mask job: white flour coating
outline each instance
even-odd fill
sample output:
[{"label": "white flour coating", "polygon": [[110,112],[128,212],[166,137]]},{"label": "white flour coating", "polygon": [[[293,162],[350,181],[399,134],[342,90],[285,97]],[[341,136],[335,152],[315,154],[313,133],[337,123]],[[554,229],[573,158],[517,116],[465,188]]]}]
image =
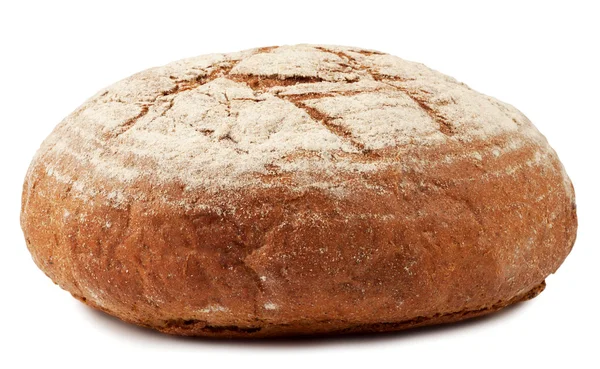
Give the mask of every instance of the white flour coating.
[{"label": "white flour coating", "polygon": [[[343,197],[344,189],[325,179],[338,173],[372,171],[387,163],[353,159],[373,150],[411,145],[438,145],[457,140],[465,142],[518,131],[521,137],[547,145],[543,137],[520,112],[511,106],[476,92],[451,78],[419,64],[381,53],[335,46],[297,45],[248,50],[230,54],[213,54],[183,60],[136,74],[99,92],[63,121],[45,142],[37,155],[44,157],[47,173],[60,181],[73,183],[76,191],[94,196],[98,190],[86,188],[86,178],[104,179],[128,184],[142,178],[161,183],[178,182],[188,189],[201,188],[210,191],[239,188],[251,185],[272,185],[261,181],[260,176],[274,170],[293,174],[299,178],[308,173],[307,185],[328,188]],[[66,159],[86,169],[78,171],[78,179],[58,171]],[[105,195],[116,202],[125,201],[126,195],[113,188]],[[324,173],[325,178],[318,182],[309,174]],[[495,148],[494,156],[500,156],[507,148]]]},{"label": "white flour coating", "polygon": [[247,74],[265,76],[273,76],[292,77],[297,76],[318,78],[328,81],[336,81],[341,82],[354,81],[361,77],[354,69],[346,65],[347,61],[343,57],[330,53],[325,53],[317,49],[311,45],[296,45],[292,46],[282,46],[275,49],[268,53],[257,53],[243,60],[234,67],[231,72],[234,74]]},{"label": "white flour coating", "polygon": [[265,310],[275,310],[279,309],[279,306],[277,304],[270,302],[268,302],[263,305],[263,306]]},{"label": "white flour coating", "polygon": [[217,304],[213,305],[210,305],[202,309],[198,310],[199,313],[208,314],[208,313],[223,312],[229,312],[230,310],[229,308],[219,305],[215,305]]}]

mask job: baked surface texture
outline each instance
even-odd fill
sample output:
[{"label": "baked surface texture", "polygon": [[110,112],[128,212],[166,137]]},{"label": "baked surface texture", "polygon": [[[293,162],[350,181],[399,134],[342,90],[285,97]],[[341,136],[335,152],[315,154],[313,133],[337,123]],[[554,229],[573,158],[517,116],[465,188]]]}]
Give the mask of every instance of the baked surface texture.
[{"label": "baked surface texture", "polygon": [[428,68],[381,52],[339,46],[293,45],[202,56],[143,71],[98,92],[58,125],[38,150],[27,173],[23,189],[21,223],[29,249],[36,264],[57,284],[89,305],[127,321],[173,334],[224,337],[252,337],[382,331],[455,321],[484,314],[539,294],[547,276],[557,270],[574,245],[577,225],[574,189],[554,150],[521,111]]}]

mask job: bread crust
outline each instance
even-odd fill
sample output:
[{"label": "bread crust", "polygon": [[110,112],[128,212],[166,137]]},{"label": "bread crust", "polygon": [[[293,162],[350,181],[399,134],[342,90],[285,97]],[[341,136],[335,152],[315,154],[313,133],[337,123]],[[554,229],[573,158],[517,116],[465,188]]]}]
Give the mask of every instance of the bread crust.
[{"label": "bread crust", "polygon": [[[363,172],[335,170],[286,171],[276,164],[261,172],[246,172],[238,187],[192,187],[183,180],[156,181],[152,171],[131,181],[100,176],[89,168],[92,161],[57,153],[47,142],[34,159],[24,183],[21,223],[33,260],[53,281],[87,304],[126,321],[172,334],[220,337],[246,337],[387,331],[455,321],[481,315],[537,295],[543,288],[545,278],[559,267],[574,245],[577,223],[573,188],[555,153],[528,121],[515,131],[465,139],[447,139],[441,144],[408,144],[371,148],[340,131],[335,133],[355,149],[335,152],[338,157],[360,165],[374,164],[374,169]],[[460,135],[440,112],[423,100],[421,108],[439,123],[444,135]],[[304,107],[312,118],[328,124],[320,115],[326,107],[316,104]],[[243,82],[254,89],[263,89],[266,78],[257,83],[247,74]],[[286,160],[314,155],[303,150],[287,154]],[[133,168],[151,166],[142,160],[130,162]],[[60,125],[53,136],[66,137]],[[122,191],[122,201],[115,202],[115,191]],[[87,194],[77,184],[85,179]],[[327,186],[311,186],[306,183],[327,183]],[[298,83],[320,83],[306,78]],[[75,144],[92,145],[90,140]]]},{"label": "bread crust", "polygon": [[[163,333],[180,336],[203,336],[212,338],[231,339],[313,336],[378,333],[399,331],[409,329],[442,324],[458,322],[464,320],[483,316],[497,311],[508,306],[534,298],[544,290],[546,285],[542,282],[531,290],[516,296],[507,301],[499,301],[494,304],[474,310],[467,310],[453,313],[437,314],[427,317],[417,317],[410,320],[399,322],[388,322],[361,324],[350,323],[342,320],[308,321],[298,321],[284,324],[266,323],[240,327],[235,325],[213,326],[202,320],[185,320],[181,319],[166,321],[158,327],[135,321],[125,321],[144,327],[158,330]],[[82,297],[73,295],[77,299],[91,307],[112,315],[118,315],[113,312],[104,309]]]}]

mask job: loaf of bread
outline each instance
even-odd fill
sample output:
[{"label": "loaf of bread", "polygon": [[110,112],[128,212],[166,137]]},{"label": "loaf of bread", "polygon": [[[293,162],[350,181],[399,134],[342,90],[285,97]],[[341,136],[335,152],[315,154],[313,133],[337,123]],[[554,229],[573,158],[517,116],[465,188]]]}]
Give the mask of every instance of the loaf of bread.
[{"label": "loaf of bread", "polygon": [[381,52],[338,46],[294,45],[199,56],[140,72],[99,92],[61,122],[40,147],[27,173],[23,189],[21,222],[28,247],[36,264],[56,283],[81,301],[126,321],[172,334],[223,337],[247,337],[385,331],[456,321],[485,314],[537,295],[544,287],[545,278],[559,267],[574,245],[577,223],[573,187],[554,150],[521,111],[428,68]]}]

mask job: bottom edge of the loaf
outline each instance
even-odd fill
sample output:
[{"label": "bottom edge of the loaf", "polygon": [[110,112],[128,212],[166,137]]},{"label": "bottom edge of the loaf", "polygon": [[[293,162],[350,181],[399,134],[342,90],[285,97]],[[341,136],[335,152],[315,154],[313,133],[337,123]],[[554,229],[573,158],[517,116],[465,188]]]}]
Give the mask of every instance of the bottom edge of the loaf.
[{"label": "bottom edge of the loaf", "polygon": [[[545,280],[529,290],[508,300],[501,300],[493,304],[477,309],[466,310],[455,312],[437,314],[425,317],[416,317],[412,319],[395,322],[359,323],[340,320],[332,320],[309,322],[302,322],[287,324],[278,324],[266,323],[249,326],[224,325],[220,326],[211,325],[204,321],[178,319],[165,321],[158,325],[124,319],[125,322],[152,329],[172,335],[183,336],[231,339],[274,338],[281,337],[311,337],[352,334],[357,335],[398,331],[420,327],[451,323],[478,317],[492,313],[513,304],[531,299],[540,294],[545,288]],[[72,295],[79,300],[92,307],[114,316],[111,312],[96,305],[92,302],[77,295]]]}]

